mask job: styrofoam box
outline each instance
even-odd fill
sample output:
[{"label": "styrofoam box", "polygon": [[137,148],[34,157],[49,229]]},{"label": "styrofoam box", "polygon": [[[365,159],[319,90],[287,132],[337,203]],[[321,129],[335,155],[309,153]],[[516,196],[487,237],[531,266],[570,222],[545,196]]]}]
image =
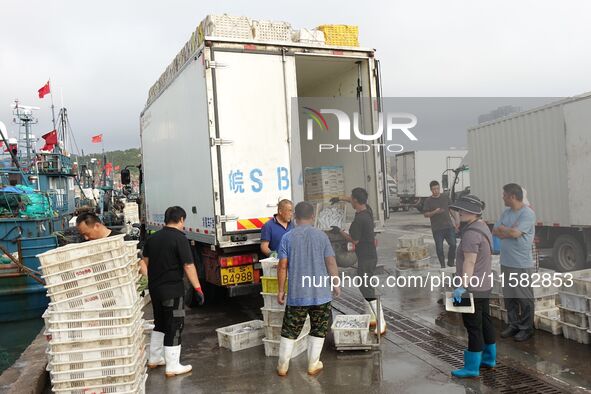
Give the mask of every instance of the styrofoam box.
[{"label": "styrofoam box", "polygon": [[82,369],[70,371],[58,372],[51,370],[50,373],[51,379],[53,384],[69,381],[81,381],[94,379],[107,378],[112,376],[133,374],[138,370],[138,366],[143,366],[147,360],[147,356],[145,349],[138,353],[131,363],[124,365],[111,367],[111,366],[95,368]]},{"label": "styrofoam box", "polygon": [[280,310],[285,310],[286,306],[286,304],[280,305],[277,300],[277,294],[275,293],[266,293],[263,292],[259,293],[263,296],[264,302],[264,307],[266,308]]},{"label": "styrofoam box", "polygon": [[[331,328],[333,332],[335,345],[359,345],[368,343],[369,326],[370,320],[370,314],[366,315],[338,315],[335,317]],[[338,322],[357,322],[362,324],[362,327],[358,328],[337,328]]]},{"label": "styrofoam box", "polygon": [[[241,323],[226,327],[216,329],[219,346],[229,349],[233,352],[261,345],[264,336],[263,321],[259,320],[253,320],[247,322]],[[251,327],[251,331],[240,332],[243,328]]]},{"label": "styrofoam box", "polygon": [[588,328],[588,321],[586,312],[580,312],[572,310],[566,308],[561,306],[559,308],[561,321],[570,324],[574,325],[580,328]]},{"label": "styrofoam box", "polygon": [[539,311],[535,311],[534,321],[534,325],[536,329],[543,330],[552,333],[553,335],[557,335],[562,334],[562,324],[560,321],[560,317],[559,310],[557,307],[555,308]]},{"label": "styrofoam box", "polygon": [[570,310],[581,312],[589,312],[589,303],[586,297],[579,295],[561,291],[559,293],[561,302],[561,306]]},{"label": "styrofoam box", "polygon": [[115,250],[121,250],[124,246],[124,240],[125,234],[115,236],[81,243],[69,244],[37,255],[40,261],[42,267],[48,267],[52,265],[83,258],[90,255],[95,255],[103,252],[107,252]]},{"label": "styrofoam box", "polygon": [[[263,342],[265,350],[265,355],[268,357],[278,357],[279,353],[280,340],[271,340],[264,338]],[[292,359],[298,356],[303,353],[307,350],[307,344],[308,336],[307,334],[296,339],[292,353]]]},{"label": "styrofoam box", "polygon": [[261,260],[260,261],[263,271],[263,276],[268,277],[276,277],[277,275],[277,268],[279,260],[277,258],[273,257],[269,257]]},{"label": "styrofoam box", "polygon": [[132,264],[129,260],[124,267],[111,269],[95,275],[87,276],[83,278],[46,286],[49,295],[54,303],[66,299],[91,293],[124,284],[133,278],[137,277],[137,272],[134,272]]},{"label": "styrofoam box", "polygon": [[589,344],[591,341],[591,334],[586,328],[582,328],[563,322],[562,323],[563,334],[565,338],[584,344]]},{"label": "styrofoam box", "polygon": [[309,44],[316,44],[325,45],[325,39],[324,32],[316,29],[307,29],[303,28],[298,30],[293,31],[292,36],[292,41]]},{"label": "styrofoam box", "polygon": [[[280,340],[281,336],[282,324],[277,326],[264,326],[265,334],[265,338],[271,340]],[[311,326],[309,315],[306,320],[298,338],[305,335],[309,334]]]},{"label": "styrofoam box", "polygon": [[273,326],[282,325],[285,311],[278,309],[274,309],[263,307],[261,311],[263,315],[263,319],[266,326],[270,325]]},{"label": "styrofoam box", "polygon": [[129,261],[129,257],[127,253],[124,249],[118,249],[99,253],[71,260],[67,260],[59,263],[48,266],[42,266],[43,277],[48,285],[53,285],[58,284],[72,280],[88,277],[101,273],[108,270],[119,268],[126,266]]}]

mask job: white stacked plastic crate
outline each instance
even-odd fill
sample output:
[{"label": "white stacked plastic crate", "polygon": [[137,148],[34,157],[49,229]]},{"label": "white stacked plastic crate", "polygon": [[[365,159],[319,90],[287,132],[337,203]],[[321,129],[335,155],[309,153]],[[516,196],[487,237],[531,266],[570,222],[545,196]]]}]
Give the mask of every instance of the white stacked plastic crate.
[{"label": "white stacked plastic crate", "polygon": [[136,284],[139,277],[136,242],[124,242],[124,235],[99,240],[67,245],[38,255],[46,283],[50,304],[44,315],[48,345],[48,365],[54,393],[82,393],[107,392],[111,393],[144,392],[146,376],[145,364],[147,357],[144,338],[143,303],[138,295]]},{"label": "white stacked plastic crate", "polygon": [[[280,305],[277,300],[277,292],[270,293],[262,292],[261,294],[264,299],[264,306],[261,310],[263,316],[265,335],[263,341],[265,348],[265,353],[267,357],[278,356],[280,337],[281,339],[281,330],[285,309],[285,305]],[[308,317],[298,338],[297,338],[292,355],[292,358],[296,357],[305,351],[307,347],[307,339],[310,328],[310,322]],[[278,259],[273,257],[260,260],[262,265],[264,277],[277,277],[277,273]]]},{"label": "white stacked plastic crate", "polygon": [[573,280],[564,282],[560,290],[560,319],[563,326],[562,330],[565,338],[585,344],[591,344],[591,297],[591,269],[572,272]]}]

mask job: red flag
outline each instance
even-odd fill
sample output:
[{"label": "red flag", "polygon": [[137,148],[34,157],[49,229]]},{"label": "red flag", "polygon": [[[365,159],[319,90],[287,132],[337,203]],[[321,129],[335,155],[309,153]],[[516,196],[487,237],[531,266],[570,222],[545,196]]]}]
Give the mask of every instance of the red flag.
[{"label": "red flag", "polygon": [[110,175],[113,170],[113,168],[112,163],[109,162],[105,164],[104,168],[107,176],[111,176]]},{"label": "red flag", "polygon": [[38,92],[39,98],[44,98],[45,95],[50,93],[50,82],[48,81],[44,86],[39,89],[38,88]]},{"label": "red flag", "polygon": [[92,143],[100,143],[102,142],[102,138],[103,134],[98,134],[100,135],[92,136],[91,141],[92,139]]},{"label": "red flag", "polygon": [[42,136],[42,138],[46,141],[44,142],[48,145],[52,144],[53,145],[57,144],[58,140],[57,132],[58,131],[54,130],[52,131],[51,131]]},{"label": "red flag", "polygon": [[120,170],[120,166],[118,165],[114,167],[115,172],[116,171]]}]

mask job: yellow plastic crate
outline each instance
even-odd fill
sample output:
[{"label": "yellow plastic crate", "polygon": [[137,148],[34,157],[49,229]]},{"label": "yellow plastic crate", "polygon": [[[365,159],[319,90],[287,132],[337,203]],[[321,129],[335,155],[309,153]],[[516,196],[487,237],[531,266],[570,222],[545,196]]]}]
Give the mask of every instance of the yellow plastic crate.
[{"label": "yellow plastic crate", "polygon": [[348,25],[322,25],[317,27],[317,29],[323,32],[325,36],[325,41],[327,45],[342,46],[359,47],[358,34],[358,26]]},{"label": "yellow plastic crate", "polygon": [[[262,286],[262,290],[264,293],[268,293],[277,294],[278,292],[278,281],[276,277],[267,277],[263,276],[259,279],[261,279]],[[287,293],[287,280],[286,278],[285,292]]]}]

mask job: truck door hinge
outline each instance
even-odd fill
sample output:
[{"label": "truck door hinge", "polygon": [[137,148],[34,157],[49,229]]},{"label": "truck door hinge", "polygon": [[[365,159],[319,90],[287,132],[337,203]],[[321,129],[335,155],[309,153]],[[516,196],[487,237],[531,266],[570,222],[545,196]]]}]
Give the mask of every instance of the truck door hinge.
[{"label": "truck door hinge", "polygon": [[212,60],[206,60],[205,64],[205,68],[214,68],[212,69],[218,68],[222,68],[227,67],[227,65],[222,63],[217,62]]},{"label": "truck door hinge", "polygon": [[236,221],[238,218],[238,216],[234,215],[217,215],[216,218],[216,222],[219,223],[231,221]]},{"label": "truck door hinge", "polygon": [[233,144],[233,141],[231,140],[227,140],[219,138],[210,138],[210,146],[215,146],[228,145]]}]

